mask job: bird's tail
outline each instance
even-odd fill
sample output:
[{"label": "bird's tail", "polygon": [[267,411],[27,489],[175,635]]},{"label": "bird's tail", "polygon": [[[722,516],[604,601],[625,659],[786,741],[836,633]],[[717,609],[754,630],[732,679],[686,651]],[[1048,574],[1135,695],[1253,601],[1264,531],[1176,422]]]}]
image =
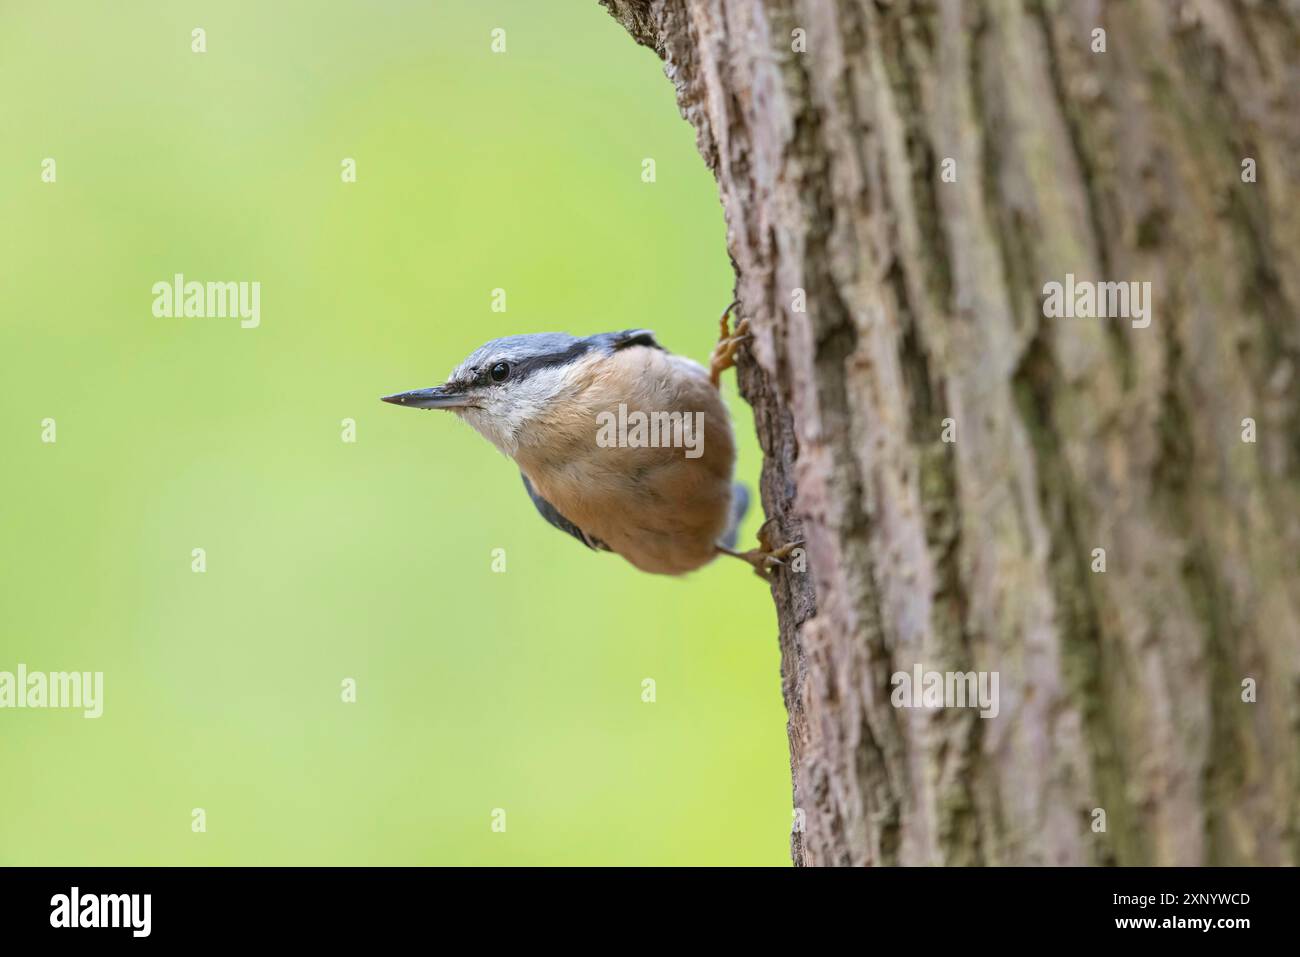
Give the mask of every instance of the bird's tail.
[{"label": "bird's tail", "polygon": [[746,486],[738,482],[733,484],[729,523],[720,543],[724,547],[730,549],[734,548],[738,540],[740,526],[748,510],[750,502],[750,492]]}]

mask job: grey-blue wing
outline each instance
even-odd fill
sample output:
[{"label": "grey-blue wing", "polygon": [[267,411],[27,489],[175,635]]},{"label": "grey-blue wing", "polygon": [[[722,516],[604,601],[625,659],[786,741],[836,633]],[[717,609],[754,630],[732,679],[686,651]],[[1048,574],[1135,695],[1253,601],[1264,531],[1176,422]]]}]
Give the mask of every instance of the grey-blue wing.
[{"label": "grey-blue wing", "polygon": [[566,518],[547,500],[537,493],[526,475],[521,472],[521,476],[528,495],[543,518],[551,525],[573,536],[590,548],[597,550],[610,551],[608,545],[593,536],[588,535]]},{"label": "grey-blue wing", "polygon": [[728,526],[720,542],[723,547],[730,549],[735,548],[738,539],[740,526],[748,510],[750,502],[750,494],[748,488],[742,484],[738,482],[733,484],[731,505]]}]

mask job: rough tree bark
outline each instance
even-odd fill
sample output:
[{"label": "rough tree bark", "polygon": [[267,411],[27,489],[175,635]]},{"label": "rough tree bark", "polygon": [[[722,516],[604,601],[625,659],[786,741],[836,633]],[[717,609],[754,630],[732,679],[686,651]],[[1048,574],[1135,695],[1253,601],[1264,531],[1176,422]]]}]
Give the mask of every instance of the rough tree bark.
[{"label": "rough tree bark", "polygon": [[[791,843],[797,864],[1297,864],[1300,856],[1300,483],[1300,3],[1251,0],[600,0],[635,39],[657,52],[720,188],[741,308],[757,335],[740,375],[765,453],[762,499],[785,540],[806,539],[810,574],[783,572],[775,579],[795,800],[807,822]],[[970,709],[895,709],[890,677],[919,663],[927,670],[998,672],[1001,712],[987,721]],[[1152,282],[1152,321],[1045,318],[1044,283],[1078,279]],[[1257,701],[1243,701],[1244,679],[1257,682]],[[1254,419],[1257,442],[1243,441],[1244,418]],[[1253,159],[1258,181],[1242,181],[1245,159]]]}]

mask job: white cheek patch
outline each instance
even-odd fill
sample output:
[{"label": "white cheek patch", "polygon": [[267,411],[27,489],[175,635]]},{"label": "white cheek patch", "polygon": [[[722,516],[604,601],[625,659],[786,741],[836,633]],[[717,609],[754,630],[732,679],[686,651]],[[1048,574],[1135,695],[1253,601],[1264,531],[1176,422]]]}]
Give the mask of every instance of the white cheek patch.
[{"label": "white cheek patch", "polygon": [[574,364],[538,369],[523,379],[485,390],[478,400],[479,407],[457,410],[468,423],[506,455],[513,457],[531,424],[546,413],[550,405],[571,389],[579,370]]},{"label": "white cheek patch", "polygon": [[497,418],[488,410],[484,408],[468,408],[456,410],[457,414],[473,428],[502,452],[508,456],[512,456],[518,445],[509,433],[503,429]]}]

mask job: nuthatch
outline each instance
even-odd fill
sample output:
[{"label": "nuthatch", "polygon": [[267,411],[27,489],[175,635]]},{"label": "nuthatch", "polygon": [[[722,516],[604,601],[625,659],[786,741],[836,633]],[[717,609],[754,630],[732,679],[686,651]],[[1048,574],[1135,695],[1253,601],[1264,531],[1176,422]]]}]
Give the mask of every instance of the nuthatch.
[{"label": "nuthatch", "polygon": [[744,558],[762,574],[795,546],[772,550],[760,532],[761,550],[732,551],[749,498],[746,488],[731,481],[735,452],[728,412],[717,391],[721,372],[733,365],[736,350],[749,338],[744,320],[728,334],[730,306],[721,319],[722,335],[706,372],[699,364],[666,351],[648,330],[630,330],[579,337],[561,333],[514,335],[489,341],[463,361],[443,385],[384,397],[383,401],[414,408],[452,410],[519,466],[527,492],[545,520],[594,549],[616,552],[642,571],[678,575],[699,568],[721,553]]}]

